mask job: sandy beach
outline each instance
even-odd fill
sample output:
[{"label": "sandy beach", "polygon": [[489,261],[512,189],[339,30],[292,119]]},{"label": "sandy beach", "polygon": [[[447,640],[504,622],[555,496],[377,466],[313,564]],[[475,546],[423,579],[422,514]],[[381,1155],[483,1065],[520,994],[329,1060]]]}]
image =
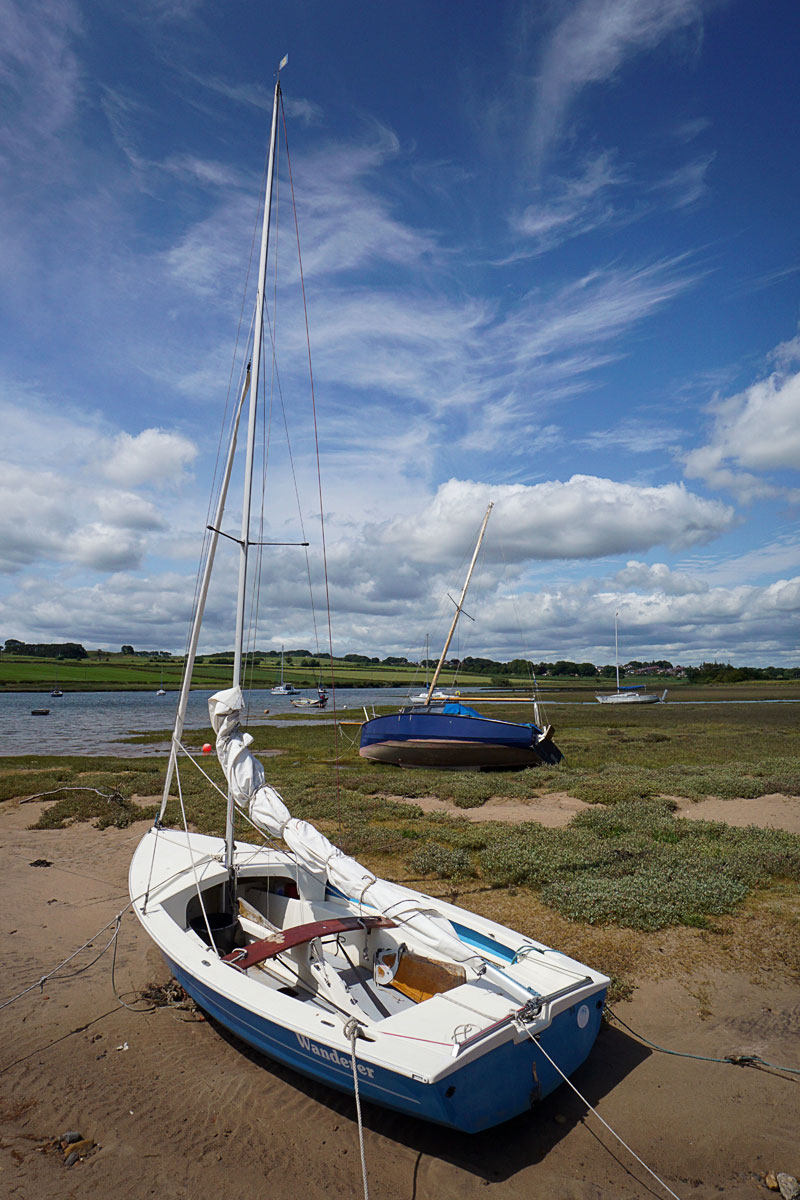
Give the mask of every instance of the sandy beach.
[{"label": "sandy beach", "polygon": [[[193,1012],[171,1006],[138,1013],[120,1006],[112,985],[112,949],[90,966],[113,932],[113,925],[57,976],[0,1011],[0,1195],[17,1200],[87,1198],[213,1200],[223,1193],[236,1199],[363,1196],[355,1102],[258,1057]],[[768,1170],[800,1175],[800,1075],[656,1053],[611,1022],[573,1083],[608,1123],[681,1200],[768,1196],[764,1178]],[[668,1196],[571,1091],[563,1087],[528,1115],[476,1138],[458,1135],[368,1106],[364,1109],[365,1154],[372,1200],[418,1200],[493,1195],[511,1200],[608,1200]],[[0,809],[0,869],[3,886],[4,968],[0,1004],[36,982],[127,907],[126,865],[145,824],[124,831],[76,825],[61,831],[30,831],[39,806],[8,801]],[[750,1054],[781,1066],[799,1068],[800,989],[781,962],[730,971],[676,955],[665,970],[640,977],[630,1000],[613,1007],[628,1026],[660,1046],[710,1058]],[[122,917],[115,964],[115,989],[129,1005],[147,985],[168,983],[165,967],[130,915]],[[766,821],[796,820],[800,801],[771,797],[761,806]],[[54,1140],[69,1130],[82,1136],[88,1156],[71,1164]],[[731,818],[758,815],[758,801],[743,816],[729,800]]]}]

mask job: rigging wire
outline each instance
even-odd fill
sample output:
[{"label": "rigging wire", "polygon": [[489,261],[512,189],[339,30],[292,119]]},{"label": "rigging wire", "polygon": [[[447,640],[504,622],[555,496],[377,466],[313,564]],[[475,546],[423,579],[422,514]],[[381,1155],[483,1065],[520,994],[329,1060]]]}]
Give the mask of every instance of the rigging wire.
[{"label": "rigging wire", "polygon": [[[336,692],[333,659],[332,628],[330,589],[327,562],[327,547],[324,503],[323,498],[317,413],[306,294],[295,192],[294,188],[285,111],[281,94],[280,99],[284,138],[296,236],[305,325],[316,460],[322,553],[324,576],[332,701],[335,729],[336,705]],[[334,736],[335,771],[339,840],[343,831],[342,822],[339,738]]]}]

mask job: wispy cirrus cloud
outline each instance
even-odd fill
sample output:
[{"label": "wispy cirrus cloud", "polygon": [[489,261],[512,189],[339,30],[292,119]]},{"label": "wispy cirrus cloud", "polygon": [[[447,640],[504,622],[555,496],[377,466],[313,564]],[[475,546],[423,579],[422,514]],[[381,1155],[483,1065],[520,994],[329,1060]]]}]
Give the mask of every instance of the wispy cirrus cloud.
[{"label": "wispy cirrus cloud", "polygon": [[18,166],[31,161],[46,162],[47,154],[52,152],[52,139],[74,120],[83,84],[83,75],[74,44],[82,29],[83,23],[79,7],[70,0],[33,0],[24,6],[5,0],[3,7],[3,35],[0,41],[0,82],[2,86],[4,117],[0,131],[0,151],[4,158],[13,158]]},{"label": "wispy cirrus cloud", "polygon": [[610,196],[627,180],[627,173],[615,165],[611,152],[604,152],[586,161],[580,173],[567,178],[548,176],[546,197],[531,202],[511,218],[513,233],[534,242],[539,252],[551,249],[568,239],[587,233],[613,220],[617,211]]},{"label": "wispy cirrus cloud", "polygon": [[559,137],[573,101],[586,86],[612,79],[628,59],[657,45],[677,31],[700,27],[703,9],[702,0],[581,0],[570,7],[546,40],[537,72],[530,126],[530,141],[535,161],[541,162],[550,145]]},{"label": "wispy cirrus cloud", "polygon": [[709,188],[706,177],[715,157],[713,153],[679,166],[650,185],[650,191],[659,195],[671,208],[683,209],[708,196]]}]

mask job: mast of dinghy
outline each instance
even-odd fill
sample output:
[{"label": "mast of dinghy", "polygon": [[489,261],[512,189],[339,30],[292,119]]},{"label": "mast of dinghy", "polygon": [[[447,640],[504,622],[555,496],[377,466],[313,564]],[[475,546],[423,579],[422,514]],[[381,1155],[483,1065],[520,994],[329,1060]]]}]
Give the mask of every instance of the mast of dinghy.
[{"label": "mast of dinghy", "polygon": [[[241,687],[245,617],[253,469],[255,453],[256,425],[262,346],[267,263],[280,96],[280,74],[275,87],[262,227],[262,232],[256,301],[246,460],[245,465],[236,616],[236,628],[232,687]],[[232,877],[234,854],[234,805],[232,792],[229,788],[226,819],[226,864]]]},{"label": "mast of dinghy", "polygon": [[248,366],[244,385],[234,418],[224,473],[213,524],[210,528],[211,534],[187,651],[176,718],[162,796],[162,801],[156,824],[160,824],[167,804],[184,727],[192,676],[207,595],[225,507],[235,454],[240,420],[246,398],[250,389],[251,370]]},{"label": "mast of dinghy", "polygon": [[425,702],[429,706],[450,645],[460,615],[462,610],[470,582],[476,563],[490,515],[493,507],[493,502],[490,502],[486,511],[466,578],[456,610],[439,662],[430,684]]},{"label": "mast of dinghy", "polygon": [[252,365],[252,382],[250,398],[241,531],[233,675],[232,686],[241,686],[245,613],[253,468],[255,448],[257,406],[260,375],[267,262],[269,239],[280,89],[280,81],[278,77],[275,88],[263,217],[261,247],[257,288]]}]

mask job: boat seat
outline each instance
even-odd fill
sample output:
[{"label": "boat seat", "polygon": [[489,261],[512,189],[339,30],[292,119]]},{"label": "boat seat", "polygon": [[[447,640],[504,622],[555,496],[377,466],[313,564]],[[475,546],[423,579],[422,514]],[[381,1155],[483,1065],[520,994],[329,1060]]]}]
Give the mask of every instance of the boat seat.
[{"label": "boat seat", "polygon": [[243,948],[236,948],[221,960],[243,971],[276,956],[284,951],[326,936],[359,930],[368,931],[375,928],[395,928],[394,922],[384,917],[357,917],[353,916],[312,922],[273,932]]},{"label": "boat seat", "polygon": [[397,949],[387,949],[376,952],[374,967],[374,979],[381,986],[391,986],[417,1003],[448,991],[466,982],[466,972],[463,966],[430,958],[408,950],[404,944]]}]

